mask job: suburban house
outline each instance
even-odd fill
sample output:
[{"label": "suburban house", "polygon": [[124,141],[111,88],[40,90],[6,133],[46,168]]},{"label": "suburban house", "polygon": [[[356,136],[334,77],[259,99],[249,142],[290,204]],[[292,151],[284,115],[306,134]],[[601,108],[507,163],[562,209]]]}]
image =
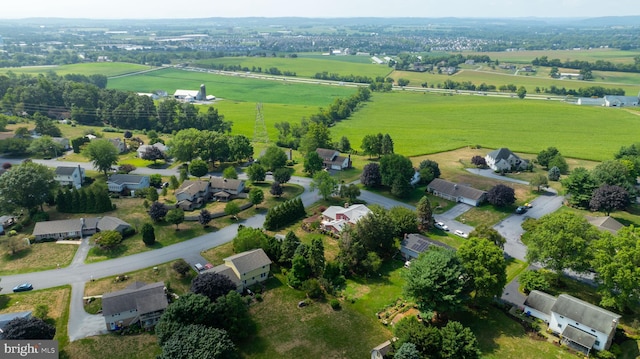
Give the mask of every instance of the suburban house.
[{"label": "suburban house", "polygon": [[342,232],[346,225],[355,225],[359,220],[372,212],[364,204],[359,204],[349,205],[347,202],[344,207],[336,206],[331,206],[322,212],[321,226],[323,230],[328,231],[334,234],[338,234]]},{"label": "suburban house", "polygon": [[121,192],[126,189],[133,191],[139,189],[148,188],[150,184],[150,180],[149,176],[143,176],[127,174],[113,174],[108,178],[107,182],[108,190],[111,192]]},{"label": "suburban house", "polygon": [[613,218],[609,216],[598,217],[586,216],[587,221],[591,224],[595,226],[599,230],[603,231],[607,231],[613,234],[617,234],[618,230],[623,229],[624,225]]},{"label": "suburban house", "polygon": [[210,183],[210,189],[214,197],[219,200],[227,200],[231,197],[238,195],[244,191],[245,183],[243,180],[233,179],[229,179],[221,177],[210,177],[209,181]]},{"label": "suburban house", "polygon": [[85,170],[79,166],[72,167],[68,166],[58,166],[55,171],[55,175],[54,180],[62,186],[66,186],[70,185],[77,189],[81,188],[82,185],[85,179]]},{"label": "suburban house", "polygon": [[141,282],[135,282],[123,290],[104,294],[102,297],[102,310],[106,326],[108,330],[117,330],[134,324],[139,323],[141,327],[146,329],[155,326],[168,304],[166,290],[163,282],[159,282],[148,284]]},{"label": "suburban house", "polygon": [[71,149],[69,139],[60,137],[52,137],[52,140],[56,143],[62,146],[64,151]]},{"label": "suburban house", "polygon": [[347,169],[351,167],[351,163],[350,156],[348,157],[340,156],[340,152],[333,150],[329,149],[317,148],[316,151],[320,157],[323,161],[324,168],[332,170],[342,170]]},{"label": "suburban house", "polygon": [[109,138],[111,139],[107,139],[115,146],[118,151],[118,153],[122,153],[126,151],[126,145],[122,139],[118,138]]},{"label": "suburban house", "polygon": [[16,312],[10,313],[0,314],[0,333],[2,333],[6,325],[11,321],[15,319],[20,318],[28,319],[32,317],[32,312],[30,311],[25,311],[21,312]]},{"label": "suburban house", "polygon": [[200,207],[207,202],[208,202],[211,197],[211,186],[209,181],[191,180],[185,180],[177,190],[175,194],[178,207],[184,209],[182,210],[190,211]]},{"label": "suburban house", "polygon": [[587,353],[592,349],[605,350],[610,347],[618,323],[621,316],[566,294],[561,294],[557,298],[546,293],[534,290],[528,296],[524,304],[524,313],[545,321],[551,331],[559,335],[564,343]]},{"label": "suburban house", "polygon": [[256,283],[265,281],[268,277],[270,270],[270,265],[272,262],[262,249],[249,250],[224,259],[224,263],[210,269],[203,271],[203,273],[210,272],[226,275],[230,280],[236,284],[238,292],[244,290],[246,287]]},{"label": "suburban house", "polygon": [[491,152],[486,155],[485,159],[488,166],[495,171],[512,171],[525,170],[528,166],[528,161],[522,159],[516,155],[507,148],[501,148]]},{"label": "suburban house", "polygon": [[428,192],[434,195],[451,201],[468,204],[474,206],[478,206],[486,200],[487,192],[468,186],[451,182],[437,178],[436,178],[428,184],[427,189]]},{"label": "suburban house", "polygon": [[453,248],[441,242],[437,241],[425,236],[418,234],[413,233],[411,234],[405,234],[403,239],[401,242],[401,247],[400,251],[405,260],[411,260],[418,257],[422,253],[429,249],[431,246],[435,246],[447,249],[453,249]]},{"label": "suburban house", "polygon": [[136,152],[137,152],[137,156],[141,159],[143,155],[149,147],[154,147],[159,149],[162,153],[166,155],[168,148],[167,146],[159,142],[156,143],[152,145],[143,145],[139,146]]},{"label": "suburban house", "polygon": [[33,232],[36,241],[52,238],[57,240],[79,238],[86,236],[92,235],[98,232],[110,230],[114,230],[122,233],[132,226],[116,217],[106,216],[104,217],[94,217],[74,219],[50,221],[36,222]]},{"label": "suburban house", "polygon": [[608,95],[603,98],[604,102],[604,106],[609,107],[619,107],[638,106],[639,102],[639,96],[616,96]]}]

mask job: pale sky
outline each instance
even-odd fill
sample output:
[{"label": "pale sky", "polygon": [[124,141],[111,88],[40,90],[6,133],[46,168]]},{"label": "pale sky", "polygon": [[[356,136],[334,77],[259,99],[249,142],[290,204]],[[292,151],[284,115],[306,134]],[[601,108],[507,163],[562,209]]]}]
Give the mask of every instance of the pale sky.
[{"label": "pale sky", "polygon": [[487,18],[504,17],[588,17],[640,15],[640,3],[636,0],[618,0],[611,2],[599,0],[456,0],[452,1],[434,0],[326,0],[319,1],[291,0],[198,0],[186,1],[164,0],[5,0],[0,8],[0,19],[18,19],[34,17],[109,19],[197,18],[216,17],[322,17],[326,18],[345,17],[479,17]]}]

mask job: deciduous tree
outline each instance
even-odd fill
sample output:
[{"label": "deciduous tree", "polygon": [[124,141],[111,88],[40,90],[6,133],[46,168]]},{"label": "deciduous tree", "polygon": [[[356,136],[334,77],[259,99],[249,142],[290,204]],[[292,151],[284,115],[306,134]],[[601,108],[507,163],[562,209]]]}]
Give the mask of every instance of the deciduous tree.
[{"label": "deciduous tree", "polygon": [[349,185],[344,184],[340,186],[340,188],[339,193],[340,197],[348,199],[350,203],[353,203],[361,193],[360,189],[357,185],[353,184],[349,184]]},{"label": "deciduous tree", "polygon": [[604,184],[594,191],[590,203],[591,210],[604,212],[607,216],[614,210],[623,210],[629,205],[630,201],[629,193],[623,188],[621,186]]},{"label": "deciduous tree", "polygon": [[228,293],[237,289],[236,285],[225,275],[211,272],[206,272],[195,277],[192,281],[191,287],[190,289],[193,293],[202,295],[208,298],[211,302],[215,302],[219,297],[224,296]]},{"label": "deciduous tree", "polygon": [[83,153],[86,157],[90,159],[94,166],[97,170],[103,172],[106,177],[108,172],[112,167],[112,166],[117,164],[118,160],[118,151],[114,145],[107,139],[95,139],[86,146]]},{"label": "deciduous tree", "polygon": [[208,170],[208,165],[204,160],[198,159],[194,159],[190,162],[189,167],[189,173],[194,176],[197,177],[201,177],[207,174]]},{"label": "deciduous tree", "polygon": [[487,201],[493,205],[498,207],[502,207],[510,205],[514,203],[516,199],[514,189],[510,187],[503,184],[498,184],[493,187],[487,192]]},{"label": "deciduous tree", "polygon": [[461,262],[470,278],[475,293],[474,298],[477,300],[489,300],[496,296],[500,297],[506,284],[506,265],[503,250],[487,239],[472,237],[461,245],[458,249],[457,254]]},{"label": "deciduous tree", "polygon": [[391,187],[397,178],[408,182],[414,174],[413,166],[410,160],[406,157],[396,154],[390,154],[382,157],[380,161],[380,167],[381,181],[382,185]]},{"label": "deciduous tree", "polygon": [[145,160],[149,160],[154,162],[154,164],[159,160],[163,160],[167,159],[165,154],[162,150],[155,146],[149,146],[142,152],[141,157],[141,158]]},{"label": "deciduous tree", "polygon": [[590,255],[589,244],[600,237],[598,231],[582,217],[570,212],[548,214],[539,219],[534,227],[525,234],[528,242],[527,260],[531,263],[539,262],[549,269],[559,273],[566,268],[579,272],[583,272],[589,267]]},{"label": "deciduous tree", "polygon": [[281,167],[283,168],[277,168],[277,169],[273,171],[273,176],[274,180],[282,184],[290,181],[292,174],[292,170],[289,168]]},{"label": "deciduous tree", "polygon": [[487,165],[486,160],[484,157],[477,155],[476,155],[471,158],[471,163],[477,167],[481,168],[485,168]]},{"label": "deciduous tree", "polygon": [[311,151],[306,154],[304,161],[304,171],[308,173],[312,176],[318,171],[322,170],[323,164],[323,160],[316,151]]},{"label": "deciduous tree", "polygon": [[582,208],[588,208],[593,191],[599,186],[588,170],[582,167],[578,167],[571,172],[569,176],[562,181],[562,183],[567,192],[569,202],[574,206]]},{"label": "deciduous tree", "polygon": [[229,166],[223,170],[223,178],[234,179],[238,179],[238,175],[236,170],[233,166]]},{"label": "deciduous tree", "polygon": [[8,211],[18,208],[23,208],[31,211],[37,209],[38,205],[42,211],[42,205],[50,195],[52,190],[56,183],[53,179],[53,172],[45,166],[31,162],[26,162],[18,166],[15,166],[0,177],[0,206],[3,210]]},{"label": "deciduous tree", "polygon": [[380,167],[378,163],[370,163],[364,166],[363,171],[360,177],[361,182],[364,186],[369,187],[377,187],[382,184],[382,180],[380,172]]},{"label": "deciduous tree", "polygon": [[240,211],[240,208],[236,202],[232,201],[227,203],[224,210],[225,214],[234,217],[237,221],[237,216]]},{"label": "deciduous tree", "polygon": [[165,218],[167,214],[168,210],[165,205],[159,202],[153,202],[149,208],[148,212],[150,216],[150,217],[154,222],[158,222]]},{"label": "deciduous tree", "polygon": [[266,176],[266,170],[259,164],[255,163],[253,164],[247,168],[247,174],[250,181],[255,182],[262,182],[265,180]]},{"label": "deciduous tree", "polygon": [[319,171],[314,175],[313,180],[309,188],[313,191],[317,188],[319,193],[323,198],[324,200],[328,200],[335,192],[337,188],[338,181],[334,178],[326,171]]},{"label": "deciduous tree", "polygon": [[181,258],[177,260],[172,264],[172,268],[182,277],[185,277],[187,273],[189,273],[191,269],[190,265],[183,259]]},{"label": "deciduous tree", "polygon": [[540,192],[542,187],[546,187],[548,184],[548,180],[546,176],[542,174],[538,173],[538,174],[534,175],[532,179],[530,180],[529,184],[534,187],[536,187],[537,191]]},{"label": "deciduous tree", "polygon": [[102,248],[109,250],[114,248],[118,246],[122,241],[122,236],[119,232],[111,230],[103,231],[97,233],[92,236],[92,240],[98,245]]},{"label": "deciduous tree", "polygon": [[549,169],[549,163],[551,159],[560,153],[557,148],[553,147],[548,147],[548,148],[541,151],[539,153],[537,156],[537,162],[543,167]]},{"label": "deciduous tree", "polygon": [[256,206],[264,201],[264,194],[263,190],[257,187],[254,187],[250,190],[249,195],[249,199],[254,206]]},{"label": "deciduous tree", "polygon": [[468,275],[454,252],[450,250],[435,248],[426,251],[413,261],[408,271],[402,273],[406,281],[403,290],[406,296],[414,299],[420,310],[425,313],[434,312],[440,315],[459,311],[467,300],[471,291]]},{"label": "deciduous tree", "polygon": [[481,354],[476,337],[470,329],[455,321],[450,321],[447,325],[440,330],[442,341],[442,349],[440,355],[441,359],[457,359],[461,358],[470,359],[475,359],[480,358]]},{"label": "deciduous tree", "polygon": [[272,146],[267,149],[265,153],[259,160],[261,165],[270,171],[274,171],[277,168],[284,167],[287,160],[287,156],[283,150],[276,146]]},{"label": "deciduous tree", "polygon": [[506,242],[506,239],[496,230],[490,226],[486,224],[482,224],[478,226],[469,234],[470,237],[474,237],[486,239],[495,244],[498,248],[503,249]]},{"label": "deciduous tree", "polygon": [[175,224],[176,226],[176,230],[179,230],[179,225],[180,223],[184,222],[184,211],[180,208],[176,208],[169,210],[166,215],[166,219],[168,223]]}]

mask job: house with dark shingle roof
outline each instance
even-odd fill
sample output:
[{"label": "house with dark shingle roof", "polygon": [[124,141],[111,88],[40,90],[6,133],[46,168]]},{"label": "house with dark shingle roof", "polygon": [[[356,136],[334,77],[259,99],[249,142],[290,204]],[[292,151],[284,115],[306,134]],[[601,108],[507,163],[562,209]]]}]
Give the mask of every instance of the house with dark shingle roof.
[{"label": "house with dark shingle roof", "polygon": [[561,294],[557,298],[543,292],[533,290],[529,295],[524,305],[524,313],[548,322],[549,330],[560,335],[563,343],[567,344],[588,354],[591,349],[605,350],[610,347],[616,328],[621,316],[617,314],[576,298],[567,294]]},{"label": "house with dark shingle roof", "polygon": [[54,180],[62,186],[70,185],[77,189],[81,188],[82,184],[85,179],[85,170],[79,166],[60,166],[56,167]]},{"label": "house with dark shingle roof", "polygon": [[232,179],[220,177],[215,177],[211,176],[209,180],[210,186],[210,190],[214,195],[219,192],[225,192],[230,195],[234,196],[239,194],[243,192],[245,185],[245,181],[237,179]]},{"label": "house with dark shingle roof", "polygon": [[464,203],[475,206],[478,206],[486,200],[487,192],[468,186],[436,178],[428,184],[427,189],[428,192],[436,196],[455,202]]},{"label": "house with dark shingle roof", "polygon": [[148,188],[150,184],[150,180],[149,176],[143,176],[128,174],[113,174],[108,178],[107,183],[108,188],[110,192],[121,192],[126,189],[133,191],[139,189]]},{"label": "house with dark shingle roof", "polygon": [[92,217],[63,220],[36,222],[33,232],[36,241],[52,238],[57,240],[66,239],[73,239],[91,235],[101,231],[114,230],[123,233],[126,229],[131,228],[131,225],[116,217],[108,216],[102,217]]},{"label": "house with dark shingle roof", "polygon": [[528,166],[528,161],[522,159],[516,155],[507,148],[500,148],[488,153],[485,158],[488,167],[489,167],[495,171],[512,171],[525,170]]},{"label": "house with dark shingle roof", "polygon": [[209,181],[193,180],[185,180],[177,190],[175,194],[178,207],[182,208],[183,210],[190,211],[201,206],[211,199],[211,186]]},{"label": "house with dark shingle roof", "polygon": [[168,304],[166,292],[163,282],[159,282],[148,284],[141,282],[135,282],[123,290],[104,294],[102,297],[102,310],[106,326],[108,330],[117,330],[138,323],[144,328],[151,328],[157,323]]},{"label": "house with dark shingle roof", "polygon": [[223,259],[225,263],[207,270],[200,273],[212,272],[225,275],[235,283],[238,291],[242,291],[246,287],[256,283],[265,281],[268,277],[270,270],[270,265],[272,262],[262,249],[249,250]]},{"label": "house with dark shingle roof", "polygon": [[401,242],[401,248],[400,250],[405,260],[410,260],[418,257],[422,253],[429,249],[430,247],[434,246],[452,250],[455,249],[443,243],[422,235],[420,234],[413,233],[411,234],[406,234]]},{"label": "house with dark shingle roof", "polygon": [[332,170],[342,170],[347,169],[351,167],[351,163],[350,156],[348,157],[340,156],[340,152],[335,150],[321,148],[317,148],[316,152],[323,161],[324,168]]}]

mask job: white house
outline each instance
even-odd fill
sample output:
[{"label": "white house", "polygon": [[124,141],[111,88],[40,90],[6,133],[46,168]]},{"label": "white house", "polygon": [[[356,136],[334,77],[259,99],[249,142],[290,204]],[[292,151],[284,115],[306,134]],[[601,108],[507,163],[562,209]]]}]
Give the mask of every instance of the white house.
[{"label": "white house", "polygon": [[150,180],[149,176],[143,176],[127,174],[112,174],[107,181],[108,190],[111,192],[121,192],[126,189],[131,190],[135,190],[144,188],[148,188],[150,184]]},{"label": "white house", "polygon": [[486,198],[487,192],[468,186],[451,182],[437,178],[428,184],[427,191],[437,196],[451,201],[468,204],[474,206],[479,206]]},{"label": "white house", "polygon": [[82,184],[85,179],[85,170],[79,166],[72,167],[66,166],[60,166],[56,168],[54,180],[62,186],[70,185],[77,189],[81,188]]},{"label": "white house", "polygon": [[556,298],[546,293],[534,290],[529,295],[524,304],[524,312],[548,323],[549,330],[561,336],[562,342],[587,353],[592,349],[605,350],[610,347],[618,323],[621,316],[619,315],[566,294],[561,294]]},{"label": "white house", "polygon": [[353,225],[359,221],[359,220],[372,212],[364,204],[347,205],[346,203],[344,207],[336,206],[331,206],[322,213],[322,219],[321,224],[323,229],[331,232],[335,234],[341,233],[346,225]]},{"label": "white house", "polygon": [[122,153],[126,151],[126,146],[123,140],[119,138],[109,138],[111,139],[107,139],[115,146],[118,151],[118,153]]},{"label": "white house", "polygon": [[319,148],[315,150],[323,161],[323,164],[326,169],[337,170],[341,170],[346,169],[351,167],[351,163],[350,156],[348,157],[340,156],[340,152],[335,150]]},{"label": "white house", "polygon": [[522,159],[516,155],[507,148],[500,148],[487,154],[485,158],[487,165],[488,166],[495,171],[510,171],[525,170],[528,165],[528,161]]},{"label": "white house", "polygon": [[248,286],[257,283],[265,281],[268,277],[270,270],[270,265],[272,262],[262,249],[257,249],[246,251],[223,259],[225,263],[202,272],[202,273],[211,272],[225,275],[235,283],[239,292]]},{"label": "white house", "polygon": [[607,107],[619,107],[638,106],[639,101],[639,97],[635,96],[613,96],[609,95],[604,97],[604,105]]}]

